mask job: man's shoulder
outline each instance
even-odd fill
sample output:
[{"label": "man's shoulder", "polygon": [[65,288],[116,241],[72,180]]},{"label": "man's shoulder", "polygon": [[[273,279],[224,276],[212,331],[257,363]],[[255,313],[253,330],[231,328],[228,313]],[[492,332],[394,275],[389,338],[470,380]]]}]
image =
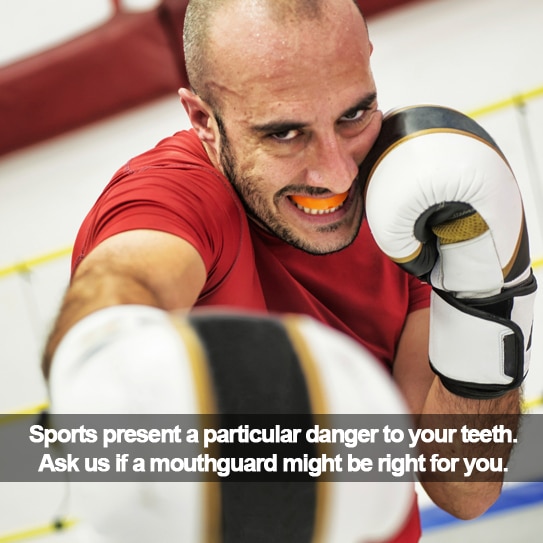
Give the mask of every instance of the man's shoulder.
[{"label": "man's shoulder", "polygon": [[193,129],[189,130],[183,130],[163,139],[154,147],[132,158],[126,163],[124,167],[126,171],[132,173],[153,168],[167,168],[184,169],[197,168],[210,171],[212,173],[217,173],[216,169],[212,165],[202,145]]},{"label": "man's shoulder", "polygon": [[[79,252],[84,255],[106,238],[128,230],[161,230],[186,240],[196,248],[204,260],[209,270],[214,269],[219,258],[226,261],[228,267],[237,257],[239,244],[234,241],[249,237],[241,234],[248,228],[244,209],[235,192],[224,176],[212,166],[196,135],[190,132],[181,132],[163,140],[154,148],[134,158],[118,170],[97,199],[82,225],[78,238]],[[231,248],[230,252],[224,250],[225,246]]]},{"label": "man's shoulder", "polygon": [[229,182],[220,171],[215,168],[209,159],[202,144],[193,130],[184,130],[162,140],[154,147],[130,159],[114,173],[104,192],[110,195],[119,192],[123,195],[129,190],[138,195],[154,193],[156,196],[174,193],[178,195],[199,194],[209,200],[233,200],[237,205],[237,197]]}]

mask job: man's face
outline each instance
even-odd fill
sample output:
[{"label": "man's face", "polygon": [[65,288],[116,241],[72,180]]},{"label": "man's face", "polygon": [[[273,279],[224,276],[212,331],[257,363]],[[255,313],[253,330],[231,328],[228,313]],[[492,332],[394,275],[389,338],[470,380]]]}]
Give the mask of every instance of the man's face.
[{"label": "man's face", "polygon": [[244,202],[250,218],[288,243],[311,253],[322,254],[339,250],[350,244],[357,234],[363,215],[362,187],[357,180],[358,167],[375,141],[381,125],[381,114],[377,107],[376,92],[369,62],[371,50],[364,23],[352,3],[339,2],[341,8],[326,22],[306,22],[280,28],[254,22],[245,35],[239,26],[235,37],[227,38],[229,52],[219,69],[221,84],[213,92],[220,97],[218,162]]}]

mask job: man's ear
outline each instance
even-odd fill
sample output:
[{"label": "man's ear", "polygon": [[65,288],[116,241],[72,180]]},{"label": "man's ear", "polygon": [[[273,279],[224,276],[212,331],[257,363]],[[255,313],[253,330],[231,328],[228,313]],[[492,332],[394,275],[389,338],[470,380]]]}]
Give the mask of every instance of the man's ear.
[{"label": "man's ear", "polygon": [[178,92],[181,102],[188,116],[192,126],[196,132],[201,141],[209,145],[214,145],[218,139],[216,132],[216,126],[212,111],[209,105],[205,102],[196,94],[189,89],[185,88],[180,88]]}]

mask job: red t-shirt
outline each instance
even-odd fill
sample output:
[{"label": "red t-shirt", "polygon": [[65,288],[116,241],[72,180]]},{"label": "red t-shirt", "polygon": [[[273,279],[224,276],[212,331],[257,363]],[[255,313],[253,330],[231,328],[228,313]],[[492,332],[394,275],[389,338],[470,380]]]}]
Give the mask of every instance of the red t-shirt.
[{"label": "red t-shirt", "polygon": [[377,358],[390,368],[407,313],[429,305],[429,287],[391,262],[377,247],[364,220],[357,239],[347,249],[327,255],[311,255],[291,246],[265,231],[247,218],[242,204],[227,179],[213,167],[194,131],[184,131],[162,141],[153,149],[131,160],[116,173],[86,218],[78,234],[73,255],[73,269],[98,243],[115,234],[132,229],[152,229],[165,231],[183,238],[194,246],[202,257],[207,271],[207,281],[197,302],[198,306],[221,306],[280,312],[290,312],[306,314],[348,334],[368,348]]},{"label": "red t-shirt", "polygon": [[[401,270],[377,248],[365,220],[356,239],[347,249],[327,255],[310,255],[285,243],[247,219],[243,206],[227,179],[213,167],[193,130],[178,133],[162,141],[153,149],[131,160],[116,173],[84,221],[76,240],[72,263],[73,271],[83,257],[104,239],[121,232],[136,229],[151,229],[163,231],[179,236],[193,245],[202,257],[207,271],[207,280],[196,306],[219,306],[264,311],[300,313],[309,315],[353,337],[367,348],[388,368],[392,366],[397,344],[408,313],[429,305],[429,287]],[[417,541],[420,536],[418,513],[415,507],[407,526],[398,541]]]}]

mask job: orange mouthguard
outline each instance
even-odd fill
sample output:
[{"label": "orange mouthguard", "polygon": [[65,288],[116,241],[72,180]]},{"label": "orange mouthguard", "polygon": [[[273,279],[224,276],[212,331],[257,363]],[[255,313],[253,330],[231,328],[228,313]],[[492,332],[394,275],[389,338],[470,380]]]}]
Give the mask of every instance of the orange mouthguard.
[{"label": "orange mouthguard", "polygon": [[310,209],[325,210],[339,206],[345,201],[348,195],[348,190],[347,192],[326,198],[317,198],[306,196],[295,195],[290,197],[292,201],[299,205]]}]

